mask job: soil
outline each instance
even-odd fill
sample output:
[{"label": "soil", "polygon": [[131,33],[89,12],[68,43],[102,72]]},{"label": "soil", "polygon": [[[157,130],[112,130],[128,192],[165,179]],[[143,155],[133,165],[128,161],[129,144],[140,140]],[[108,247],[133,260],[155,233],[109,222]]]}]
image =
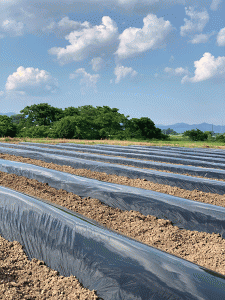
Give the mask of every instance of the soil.
[{"label": "soil", "polygon": [[0,172],[0,185],[58,204],[92,219],[109,228],[147,244],[165,251],[225,275],[225,240],[218,234],[212,234],[201,232],[180,229],[176,226],[172,225],[171,221],[167,220],[159,219],[151,215],[145,216],[139,212],[133,211],[124,211],[110,207],[102,203],[98,199],[88,198],[83,198],[72,193],[69,193],[62,189],[58,190],[49,186],[45,183],[41,183],[36,180],[17,175]]},{"label": "soil", "polygon": [[70,300],[74,299],[87,300],[94,300],[99,299],[94,291],[90,291],[82,286],[74,276],[66,277],[60,276],[57,271],[52,270],[45,265],[44,262],[36,259],[29,260],[23,250],[21,245],[17,242],[9,242],[0,236],[0,299],[14,300],[21,299],[42,299],[40,300],[50,299],[59,300],[57,299]]},{"label": "soil", "polygon": [[[158,219],[152,215],[145,216],[138,212],[134,211],[124,211],[107,206],[97,199],[89,198],[82,198],[72,193],[69,193],[64,190],[58,190],[38,181],[21,176],[0,172],[0,185],[43,199],[53,202],[79,213],[98,222],[104,226],[114,230],[147,244],[175,255],[222,274],[225,275],[225,240],[217,233],[211,234],[200,232],[181,229],[174,225],[168,220]],[[1,265],[0,280],[0,299],[98,299],[94,291],[88,291],[81,286],[75,277],[62,277],[55,271],[51,270],[41,262],[35,259],[29,261],[18,242],[9,242],[0,237],[0,261]],[[193,200],[225,207],[225,195],[206,193],[196,190],[190,191],[166,185],[156,184],[142,179],[130,179],[125,177],[96,172],[84,169],[74,169],[68,166],[61,166],[51,163],[14,156],[2,154],[1,158],[23,162],[37,165],[95,179],[143,188],[173,195]]]},{"label": "soil", "polygon": [[60,171],[81,176],[95,179],[108,182],[125,185],[146,189],[155,191],[176,196],[183,198],[206,203],[225,207],[225,195],[221,195],[212,193],[207,193],[197,190],[188,190],[168,185],[154,183],[146,180],[147,179],[131,179],[125,176],[109,175],[103,172],[98,172],[85,169],[76,169],[69,166],[63,165],[63,166],[52,163],[47,163],[41,160],[39,160],[6,154],[0,154],[0,159],[4,159],[14,161],[22,162]]}]

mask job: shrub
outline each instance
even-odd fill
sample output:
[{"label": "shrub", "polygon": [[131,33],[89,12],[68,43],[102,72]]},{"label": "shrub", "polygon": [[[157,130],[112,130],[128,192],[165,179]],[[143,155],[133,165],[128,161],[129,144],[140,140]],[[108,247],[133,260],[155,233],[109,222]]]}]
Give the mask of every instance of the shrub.
[{"label": "shrub", "polygon": [[183,135],[186,136],[188,136],[191,140],[196,141],[202,141],[207,140],[208,136],[208,134],[198,129],[194,130],[196,129],[191,129],[193,130],[185,131]]}]

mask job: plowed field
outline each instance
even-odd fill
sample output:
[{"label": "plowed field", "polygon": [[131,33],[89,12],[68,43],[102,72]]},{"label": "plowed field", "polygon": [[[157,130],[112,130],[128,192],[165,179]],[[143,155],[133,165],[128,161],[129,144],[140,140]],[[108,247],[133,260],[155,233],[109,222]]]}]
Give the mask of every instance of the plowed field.
[{"label": "plowed field", "polygon": [[[51,201],[81,214],[96,221],[109,228],[147,244],[195,263],[222,274],[225,275],[225,240],[217,233],[212,234],[201,232],[180,229],[176,226],[173,226],[170,220],[162,220],[150,215],[145,216],[138,212],[134,211],[124,211],[106,206],[97,199],[87,198],[82,198],[75,194],[66,192],[65,190],[58,190],[38,181],[21,176],[0,172],[0,185],[43,199]],[[82,287],[75,277],[63,277],[55,271],[51,270],[42,262],[35,259],[31,261],[28,260],[20,245],[16,242],[8,242],[1,237],[0,242],[1,268],[0,299],[98,299],[94,291],[89,291]],[[0,158],[13,161],[19,161],[82,176],[104,181],[146,189],[181,197],[192,200],[225,207],[225,195],[206,193],[197,190],[191,191],[179,188],[161,184],[156,184],[142,179],[132,179],[125,177],[96,172],[84,169],[74,169],[68,166],[62,166],[37,160],[4,154],[0,154]]]}]

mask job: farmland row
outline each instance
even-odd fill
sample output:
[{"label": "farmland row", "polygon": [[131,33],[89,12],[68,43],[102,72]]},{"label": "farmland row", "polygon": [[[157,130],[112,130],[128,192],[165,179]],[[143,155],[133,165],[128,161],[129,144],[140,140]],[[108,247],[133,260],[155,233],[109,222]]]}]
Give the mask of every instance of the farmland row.
[{"label": "farmland row", "polygon": [[[58,190],[46,184],[18,175],[1,172],[1,180],[0,184],[18,191],[47,200],[51,201],[90,218],[107,227],[147,244],[193,262],[217,272],[221,274],[225,274],[224,263],[225,244],[223,238],[217,233],[209,233],[180,229],[172,224],[170,220],[158,219],[150,215],[145,215],[137,211],[126,211],[107,206],[100,202],[99,199],[80,197],[74,193],[69,193],[64,190]],[[69,173],[113,183],[141,188],[145,190],[152,190],[167,194],[173,195],[192,200],[221,206],[225,207],[224,194],[208,193],[198,190],[188,190],[173,186],[155,183],[138,178],[136,179],[93,171],[86,169],[75,169],[69,166],[63,166],[52,163],[47,163],[43,161],[19,156],[14,156],[2,153],[0,158],[5,160],[16,161],[32,164]],[[69,150],[64,149],[65,156]]]}]

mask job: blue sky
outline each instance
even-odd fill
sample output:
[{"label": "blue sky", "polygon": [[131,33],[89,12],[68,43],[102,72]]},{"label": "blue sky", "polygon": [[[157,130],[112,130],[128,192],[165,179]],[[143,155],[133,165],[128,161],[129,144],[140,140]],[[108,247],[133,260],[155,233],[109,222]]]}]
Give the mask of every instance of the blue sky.
[{"label": "blue sky", "polygon": [[167,125],[180,122],[195,124],[205,122],[220,125],[225,123],[225,0],[169,0],[64,0],[60,1],[48,0],[0,0],[0,113],[13,112],[17,113],[26,106],[46,102],[53,106],[61,108],[86,105],[101,106],[105,105],[118,108],[120,112],[131,117],[149,117],[157,124]]}]

